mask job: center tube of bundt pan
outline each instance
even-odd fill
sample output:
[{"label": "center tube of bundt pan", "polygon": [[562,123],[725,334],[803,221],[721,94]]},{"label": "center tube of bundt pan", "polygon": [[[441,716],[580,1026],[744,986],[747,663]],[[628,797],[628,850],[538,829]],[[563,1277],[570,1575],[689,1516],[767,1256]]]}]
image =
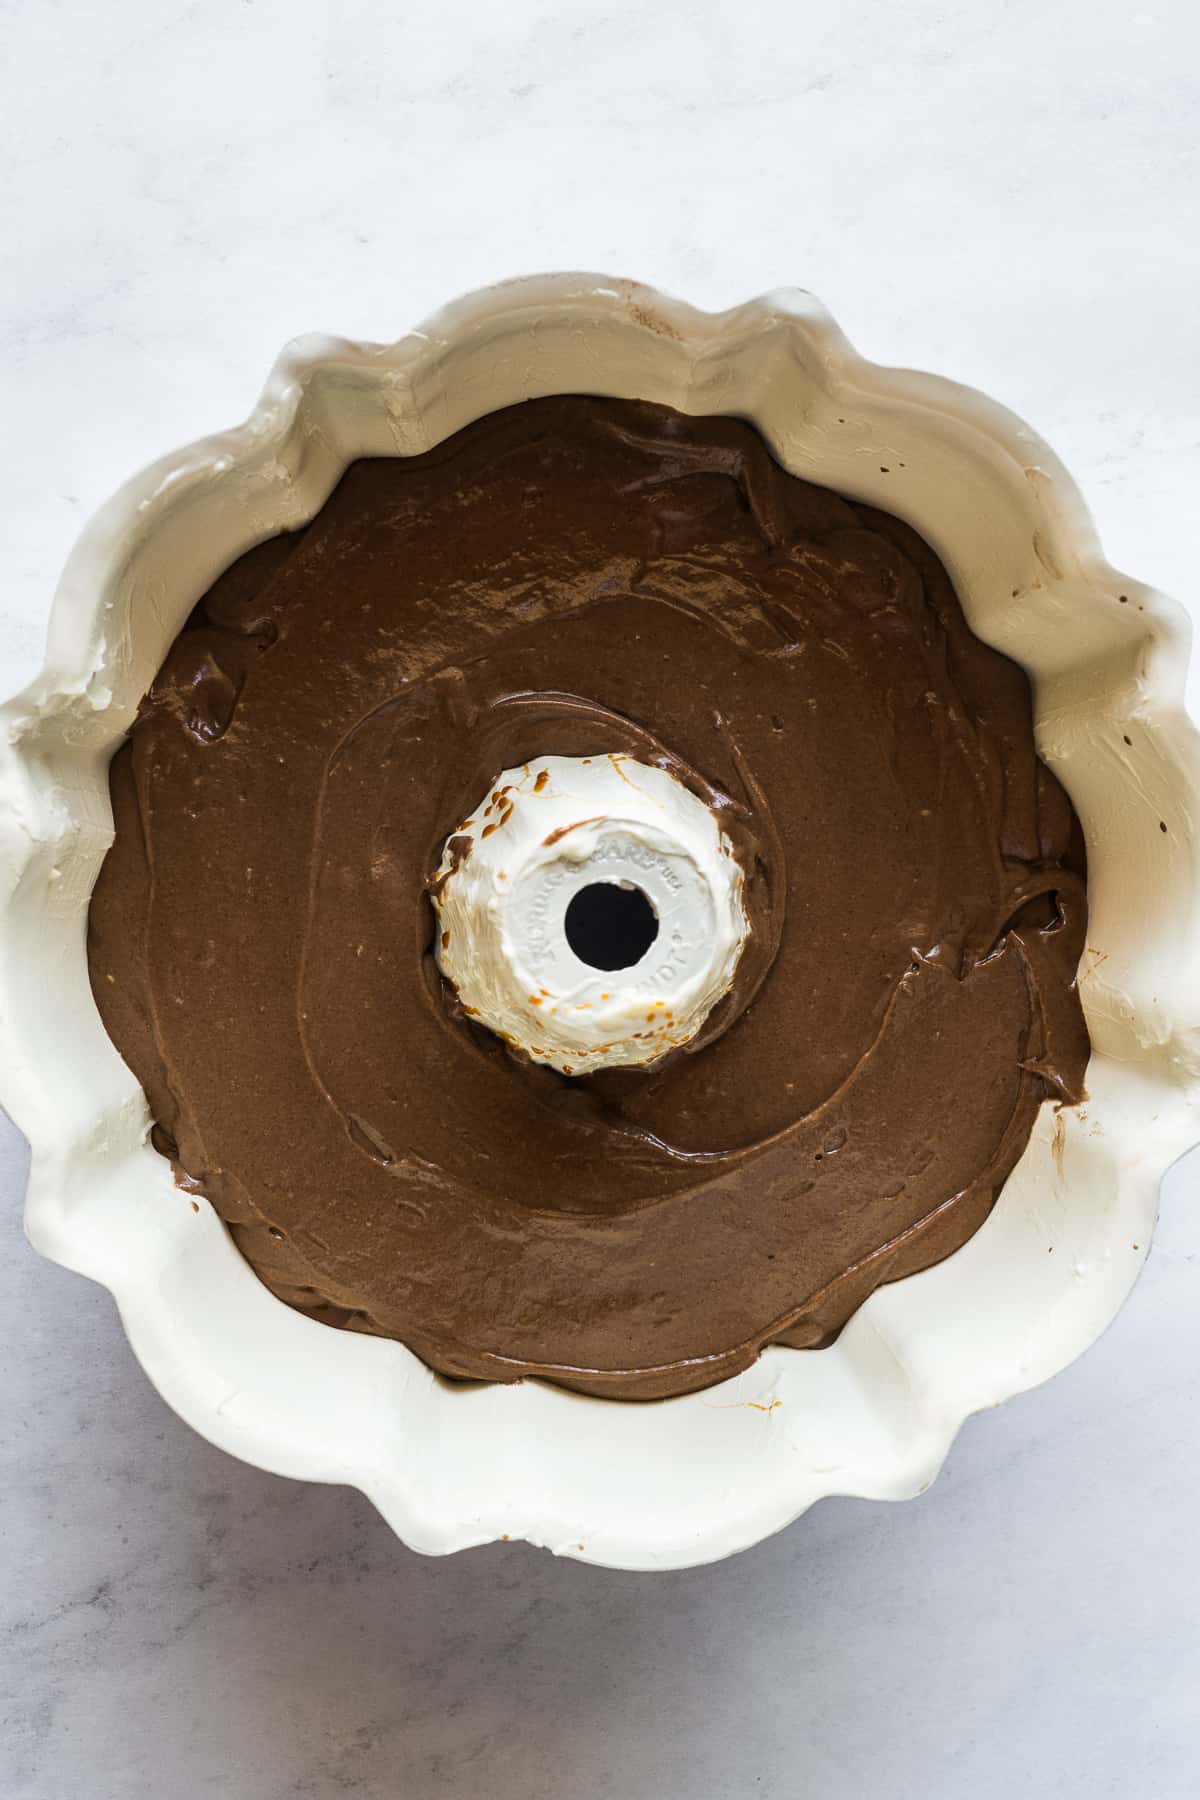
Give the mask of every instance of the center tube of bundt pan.
[{"label": "center tube of bundt pan", "polygon": [[743,871],[711,808],[666,770],[614,753],[587,757],[546,756],[500,773],[472,813],[449,834],[434,884],[437,962],[467,1016],[525,1055],[568,1076],[649,1064],[693,1038],[729,987],[749,931],[743,904]]}]

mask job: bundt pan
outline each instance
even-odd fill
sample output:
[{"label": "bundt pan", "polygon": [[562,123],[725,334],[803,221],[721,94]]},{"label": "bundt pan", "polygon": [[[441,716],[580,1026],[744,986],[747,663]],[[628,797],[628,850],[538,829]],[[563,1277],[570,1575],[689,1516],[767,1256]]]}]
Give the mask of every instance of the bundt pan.
[{"label": "bundt pan", "polygon": [[[1044,1380],[1080,1354],[1114,1318],[1148,1250],[1162,1173],[1200,1134],[1200,877],[1197,830],[1200,742],[1182,704],[1190,628],[1182,609],[1107,565],[1076,487],[1049,449],[1010,413],[962,386],[864,362],[811,296],[785,290],[714,316],[623,280],[563,274],[504,283],[457,302],[391,347],[306,337],[285,350],[247,424],[168,456],[125,485],[85,529],[54,600],[44,671],[3,709],[0,970],[0,1082],[4,1104],[33,1145],[26,1226],[37,1250],[111,1288],[137,1358],[177,1413],[223,1449],[282,1475],[359,1486],[411,1547],[439,1554],[505,1536],[607,1566],[670,1569],[718,1558],[765,1538],[826,1494],[902,1499],[927,1488],[968,1415]],[[313,517],[352,458],[413,455],[495,408],[558,391],[642,397],[692,413],[733,413],[754,421],[787,469],[905,517],[943,557],[977,634],[1024,665],[1033,679],[1039,751],[1068,788],[1087,834],[1091,925],[1080,981],[1093,1048],[1085,1103],[1070,1110],[1044,1103],[1026,1151],[984,1227],[945,1263],[876,1291],[829,1349],[769,1349],[745,1375],[704,1392],[648,1405],[583,1397],[530,1380],[508,1386],[448,1383],[398,1343],[333,1329],[291,1311],[256,1280],[212,1210],[175,1186],[169,1164],[150,1146],[146,1098],[103,1031],[90,991],[84,945],[88,897],[112,833],[106,768],[168,646],[206,586],[243,550]]]}]

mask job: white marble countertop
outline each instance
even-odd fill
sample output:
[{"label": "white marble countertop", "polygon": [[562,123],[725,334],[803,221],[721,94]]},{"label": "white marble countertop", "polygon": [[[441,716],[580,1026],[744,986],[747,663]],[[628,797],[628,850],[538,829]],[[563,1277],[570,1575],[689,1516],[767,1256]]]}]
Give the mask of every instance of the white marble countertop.
[{"label": "white marble countertop", "polygon": [[[1200,463],[1199,21],[1190,0],[1117,8],[1082,0],[727,5],[445,0],[429,12],[356,0],[124,0],[13,0],[6,8],[0,231],[11,256],[2,307],[7,571],[0,602],[0,687],[7,692],[36,669],[54,577],[80,524],[124,475],[163,450],[244,416],[280,343],[305,329],[388,339],[453,294],[503,275],[558,266],[634,275],[712,307],[788,282],[817,290],[866,354],[952,374],[1005,400],[1049,438],[1082,482],[1116,562],[1194,602]],[[800,1798],[1194,1800],[1200,1756],[1200,1160],[1175,1170],[1146,1274],[1116,1325],[1087,1357],[1047,1387],[969,1425],[931,1492],[899,1508],[829,1501],[775,1540],[725,1565],[672,1576],[615,1575],[506,1545],[435,1563],[407,1553],[355,1493],[291,1484],[228,1460],[169,1414],[132,1361],[108,1296],[26,1251],[17,1221],[25,1152],[3,1127],[5,1580],[0,1601],[1,1791],[12,1800],[330,1800],[346,1794],[425,1800],[796,1800]]]}]

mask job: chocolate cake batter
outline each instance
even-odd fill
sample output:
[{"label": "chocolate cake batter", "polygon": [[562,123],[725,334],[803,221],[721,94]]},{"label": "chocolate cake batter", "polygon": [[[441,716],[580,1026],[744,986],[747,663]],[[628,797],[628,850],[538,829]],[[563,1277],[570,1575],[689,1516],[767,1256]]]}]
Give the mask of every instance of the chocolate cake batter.
[{"label": "chocolate cake batter", "polygon": [[[158,1146],[225,1219],[238,1246],[273,1293],[327,1323],[398,1338],[443,1374],[504,1380],[532,1374],[596,1395],[649,1399],[703,1387],[748,1366],[765,1344],[825,1345],[876,1286],[939,1261],[976,1231],[1021,1152],[1043,1099],[1078,1100],[1089,1046],[1074,983],[1086,925],[1082,843],[1066,794],[1035,754],[1026,675],[972,635],[939,559],[905,524],[785,474],[750,425],[631,402],[563,396],[487,416],[424,456],[355,463],[309,526],[243,555],[207,593],[178,637],[111,769],[116,836],[91,904],[89,951],[95,997],[112,1037],[148,1092]],[[657,1065],[573,1080],[524,1061],[461,1014],[432,961],[429,886],[445,840],[498,771],[544,752],[660,760],[714,807],[743,864],[752,933],[733,986],[694,1042]]]}]

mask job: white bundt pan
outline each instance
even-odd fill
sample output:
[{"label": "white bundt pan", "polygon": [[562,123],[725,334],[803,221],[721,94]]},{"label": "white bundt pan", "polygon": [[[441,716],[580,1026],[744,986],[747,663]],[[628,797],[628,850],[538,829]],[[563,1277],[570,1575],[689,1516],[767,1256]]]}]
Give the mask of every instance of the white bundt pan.
[{"label": "white bundt pan", "polygon": [[[1162,1173],[1200,1134],[1200,742],[1182,703],[1190,630],[1181,608],[1108,567],[1077,489],[1048,447],[1006,410],[951,382],[864,362],[811,296],[787,290],[713,316],[622,280],[563,274],[502,284],[459,301],[392,347],[306,337],[285,350],[247,424],[166,457],[122,488],[89,525],[69,561],[53,606],[44,672],[1,710],[0,1085],[5,1106],[33,1145],[26,1226],[36,1249],[112,1289],[135,1353],[164,1397],[198,1431],[237,1457],[292,1477],[359,1486],[411,1547],[439,1554],[505,1536],[607,1566],[670,1569],[721,1557],[765,1538],[826,1494],[903,1499],[928,1487],[967,1415],[1041,1382],[1078,1356],[1113,1319],[1147,1254]],[[769,1350],[747,1374],[701,1394],[647,1405],[580,1397],[537,1383],[460,1387],[434,1375],[400,1344],[322,1327],[276,1301],[235,1251],[217,1215],[174,1186],[168,1164],[149,1146],[146,1098],[104,1033],[89,990],[84,941],[88,895],[112,834],[106,767],[161,659],[198,596],[241,551],[314,515],[352,458],[415,454],[497,407],[561,391],[627,396],[754,420],[787,469],[902,515],[945,559],[975,631],[1031,672],[1041,752],[1070,790],[1089,846],[1091,928],[1080,979],[1094,1050],[1082,1107],[1041,1111],[1029,1146],[984,1228],[940,1267],[876,1291],[829,1350]]]}]

